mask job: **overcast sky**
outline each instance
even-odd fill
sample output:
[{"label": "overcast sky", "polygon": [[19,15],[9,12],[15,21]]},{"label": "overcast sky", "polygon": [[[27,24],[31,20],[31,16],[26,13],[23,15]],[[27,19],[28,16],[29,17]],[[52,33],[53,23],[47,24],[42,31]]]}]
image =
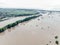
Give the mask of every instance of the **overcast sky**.
[{"label": "overcast sky", "polygon": [[3,8],[29,8],[32,9],[30,8],[37,9],[60,9],[60,0],[0,0],[0,7]]}]

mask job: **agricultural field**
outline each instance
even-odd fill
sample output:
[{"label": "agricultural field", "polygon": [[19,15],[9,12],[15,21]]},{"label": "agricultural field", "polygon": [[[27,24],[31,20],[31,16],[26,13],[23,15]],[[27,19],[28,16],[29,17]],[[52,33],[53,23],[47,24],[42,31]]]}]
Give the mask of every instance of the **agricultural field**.
[{"label": "agricultural field", "polygon": [[14,17],[25,16],[29,16],[38,14],[37,10],[31,9],[10,9],[0,8],[0,22]]}]

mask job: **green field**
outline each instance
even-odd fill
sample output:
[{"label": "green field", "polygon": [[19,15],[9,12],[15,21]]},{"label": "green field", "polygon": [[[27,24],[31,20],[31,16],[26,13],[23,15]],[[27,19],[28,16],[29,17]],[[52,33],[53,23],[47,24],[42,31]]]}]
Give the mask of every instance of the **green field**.
[{"label": "green field", "polygon": [[[40,13],[36,10],[32,9],[10,9],[0,8],[0,22],[2,22],[6,20],[7,20],[18,17],[28,16],[28,17],[22,20],[17,20],[16,22],[12,22],[10,25],[10,23],[5,26],[1,27],[0,28],[0,33],[5,31],[7,29],[11,29],[9,28],[14,27],[20,23],[22,23],[30,20],[38,17],[42,15],[37,15]],[[5,24],[4,23],[4,25],[5,25]]]},{"label": "green field", "polygon": [[29,16],[38,14],[37,10],[31,9],[10,9],[0,8],[0,21],[3,21],[14,17],[25,16]]}]

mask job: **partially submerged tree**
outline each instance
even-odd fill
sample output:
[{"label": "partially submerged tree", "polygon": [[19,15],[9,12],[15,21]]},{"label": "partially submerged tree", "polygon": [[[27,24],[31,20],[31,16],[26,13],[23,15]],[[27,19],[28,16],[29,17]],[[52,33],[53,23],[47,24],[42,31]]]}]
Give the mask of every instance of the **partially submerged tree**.
[{"label": "partially submerged tree", "polygon": [[59,41],[56,40],[55,43],[58,45],[59,45]]},{"label": "partially submerged tree", "polygon": [[6,27],[2,27],[4,28],[0,28],[0,33],[4,32],[6,29]]},{"label": "partially submerged tree", "polygon": [[58,39],[58,36],[55,36],[55,39]]}]

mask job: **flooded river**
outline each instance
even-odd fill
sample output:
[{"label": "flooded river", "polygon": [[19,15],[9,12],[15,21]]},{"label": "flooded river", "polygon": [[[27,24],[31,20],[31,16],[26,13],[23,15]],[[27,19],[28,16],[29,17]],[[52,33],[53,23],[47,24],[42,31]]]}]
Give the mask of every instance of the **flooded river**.
[{"label": "flooded river", "polygon": [[[42,16],[37,18],[23,23],[21,23],[17,26],[14,27],[10,29],[8,29],[4,32],[0,34],[0,45],[56,45],[55,42],[57,40],[60,42],[60,15],[44,15]],[[58,39],[56,39],[55,40],[55,36],[58,36]]]}]

